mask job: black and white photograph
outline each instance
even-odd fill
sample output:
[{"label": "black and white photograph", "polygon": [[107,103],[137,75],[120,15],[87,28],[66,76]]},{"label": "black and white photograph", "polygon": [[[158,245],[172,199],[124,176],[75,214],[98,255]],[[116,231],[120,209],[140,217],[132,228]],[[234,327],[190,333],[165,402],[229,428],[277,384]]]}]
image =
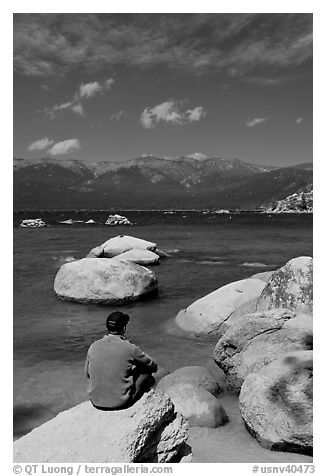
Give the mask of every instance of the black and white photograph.
[{"label": "black and white photograph", "polygon": [[288,12],[193,12],[191,3],[187,12],[99,12],[27,12],[13,11],[13,460],[15,473],[29,474],[26,465],[52,464],[52,473],[66,474],[71,463],[83,464],[80,474],[87,474],[85,463],[109,469],[112,464],[125,464],[121,472],[145,472],[151,462],[156,472],[174,473],[178,463],[246,463],[249,475],[270,472],[267,468],[301,468],[300,473],[313,473],[313,58],[313,13]]}]

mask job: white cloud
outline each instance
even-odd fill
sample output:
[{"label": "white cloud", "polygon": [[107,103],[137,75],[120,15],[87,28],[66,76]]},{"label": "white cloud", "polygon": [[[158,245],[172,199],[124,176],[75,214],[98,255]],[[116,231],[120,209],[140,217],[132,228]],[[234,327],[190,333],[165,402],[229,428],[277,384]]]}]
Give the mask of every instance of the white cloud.
[{"label": "white cloud", "polygon": [[248,119],[245,123],[245,125],[251,128],[257,125],[264,123],[268,120],[268,117],[262,117],[258,118]]},{"label": "white cloud", "polygon": [[296,124],[299,124],[303,122],[304,118],[302,117],[298,117],[295,121]]},{"label": "white cloud", "polygon": [[52,119],[56,117],[57,114],[67,110],[73,110],[73,105],[74,105],[72,101],[69,101],[64,103],[53,105],[55,106],[45,108],[44,111],[44,113]]},{"label": "white cloud", "polygon": [[104,84],[105,84],[106,89],[110,89],[115,82],[114,78],[110,78],[106,80]]},{"label": "white cloud", "polygon": [[119,122],[122,117],[126,115],[126,114],[122,109],[116,113],[114,113],[110,115],[110,119],[115,121],[118,122]]},{"label": "white cloud", "polygon": [[73,97],[70,101],[57,105],[50,107],[45,108],[44,112],[52,119],[59,113],[67,111],[71,111],[78,115],[82,116],[86,116],[82,102],[106,91],[110,89],[115,82],[113,78],[109,78],[102,83],[96,81],[89,83],[82,83]]},{"label": "white cloud", "polygon": [[148,129],[154,127],[154,126],[149,109],[147,108],[145,108],[145,109],[142,113],[139,120],[142,126],[146,129]]},{"label": "white cloud", "polygon": [[113,78],[110,78],[106,80],[101,84],[97,81],[91,83],[81,84],[79,88],[79,92],[78,93],[80,98],[89,98],[101,93],[105,90],[109,90],[115,82]]},{"label": "white cloud", "polygon": [[199,152],[194,152],[196,153],[190,154],[186,157],[192,158],[198,160],[203,160],[207,159],[208,156],[204,154]]},{"label": "white cloud", "polygon": [[81,116],[85,116],[85,113],[83,107],[81,103],[77,103],[75,104],[71,107],[72,111]]},{"label": "white cloud", "polygon": [[139,120],[142,126],[146,129],[154,128],[159,122],[165,122],[171,124],[180,124],[180,125],[199,120],[206,114],[202,106],[197,107],[191,110],[183,111],[185,101],[171,99],[153,107],[146,107],[142,113]]},{"label": "white cloud", "polygon": [[202,106],[198,106],[192,110],[188,110],[186,114],[188,115],[189,122],[198,121],[207,114],[206,113],[205,111],[204,111]]},{"label": "white cloud", "polygon": [[79,94],[80,98],[84,97],[89,98],[96,95],[102,91],[102,87],[99,83],[99,82],[96,81],[91,83],[81,84],[79,88]]},{"label": "white cloud", "polygon": [[69,139],[67,140],[55,143],[48,152],[53,156],[67,154],[80,148],[80,143],[78,139]]},{"label": "white cloud", "polygon": [[53,144],[55,142],[52,140],[50,140],[46,137],[43,138],[31,143],[28,147],[28,151],[43,150],[47,148]]}]

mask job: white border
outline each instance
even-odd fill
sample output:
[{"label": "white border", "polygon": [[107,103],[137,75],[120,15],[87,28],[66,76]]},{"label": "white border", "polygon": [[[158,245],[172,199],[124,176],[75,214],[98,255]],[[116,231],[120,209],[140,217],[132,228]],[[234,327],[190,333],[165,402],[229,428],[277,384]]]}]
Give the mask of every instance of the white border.
[{"label": "white border", "polygon": [[[326,467],[323,461],[323,442],[325,438],[323,421],[325,412],[322,403],[324,396],[323,386],[324,374],[324,357],[319,350],[323,348],[325,314],[322,307],[323,277],[325,259],[322,245],[325,234],[325,214],[322,209],[326,204],[324,196],[325,166],[325,147],[324,141],[325,133],[325,49],[326,41],[325,2],[320,1],[282,0],[275,0],[271,2],[245,1],[231,1],[220,3],[204,0],[196,2],[168,0],[159,3],[141,0],[112,2],[95,0],[93,2],[60,0],[54,2],[35,0],[15,1],[3,1],[0,7],[1,35],[1,59],[2,65],[0,78],[2,95],[2,139],[6,146],[2,147],[1,168],[1,220],[3,227],[1,235],[2,241],[2,310],[2,395],[7,400],[2,405],[2,454],[6,455],[3,461],[6,468],[3,474],[12,474],[12,419],[11,414],[12,362],[12,309],[11,302],[12,290],[10,273],[12,277],[12,187],[12,95],[13,91],[12,80],[12,13],[31,13],[35,12],[54,13],[95,13],[162,12],[175,13],[179,12],[244,13],[256,12],[261,13],[314,13],[314,160],[315,164],[314,185],[314,197],[315,207],[314,228],[315,276],[314,280],[315,300],[315,376],[317,373],[317,384],[315,384],[315,396],[314,425],[316,442],[314,461],[317,475],[322,474],[322,469]],[[210,474],[217,475],[220,470],[223,475],[236,474],[251,474],[252,465],[232,464],[207,464],[203,465],[182,465],[174,474],[186,471],[194,474],[202,470]]]}]

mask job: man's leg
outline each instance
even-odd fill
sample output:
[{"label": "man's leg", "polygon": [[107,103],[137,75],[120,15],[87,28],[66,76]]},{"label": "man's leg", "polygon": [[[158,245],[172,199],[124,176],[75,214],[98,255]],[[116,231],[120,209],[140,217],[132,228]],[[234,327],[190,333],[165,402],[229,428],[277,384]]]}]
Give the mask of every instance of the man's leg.
[{"label": "man's leg", "polygon": [[153,386],[155,383],[155,378],[151,375],[153,374],[148,374],[140,373],[139,371],[135,370],[134,375],[134,387],[135,389],[133,395],[133,400],[134,402],[138,400],[142,397],[144,393],[149,391]]}]

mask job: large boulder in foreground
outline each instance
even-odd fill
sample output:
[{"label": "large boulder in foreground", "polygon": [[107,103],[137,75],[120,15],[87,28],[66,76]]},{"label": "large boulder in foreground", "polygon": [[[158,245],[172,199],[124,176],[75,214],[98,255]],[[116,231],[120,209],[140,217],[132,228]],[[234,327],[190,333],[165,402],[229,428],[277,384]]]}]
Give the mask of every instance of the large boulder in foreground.
[{"label": "large boulder in foreground", "polygon": [[59,270],[56,276],[54,284],[54,291],[60,299],[68,301],[73,301],[81,303],[89,303],[110,304],[114,305],[136,300],[157,290],[157,281],[153,272],[141,266],[129,262],[121,261],[115,259],[97,258],[90,259],[85,258],[77,261],[64,264]]},{"label": "large boulder in foreground", "polygon": [[184,330],[196,334],[218,334],[220,326],[224,323],[239,306],[246,302],[258,297],[261,293],[266,284],[264,281],[250,278],[230,283],[224,286],[196,301],[187,308],[180,311],[176,317],[176,324]]},{"label": "large boulder in foreground", "polygon": [[126,235],[119,235],[104,242],[101,246],[104,250],[104,257],[113,257],[121,254],[127,251],[134,249],[139,249],[144,250],[155,251],[157,246],[156,243],[150,242],[145,240],[130,236]]},{"label": "large boulder in foreground", "polygon": [[115,411],[103,411],[95,409],[90,402],[86,402],[61,413],[54,418],[14,442],[14,460],[17,464],[21,462],[48,463],[84,463],[158,462],[162,463],[177,459],[178,453],[182,451],[188,436],[187,423],[180,414],[176,413],[170,399],[160,392],[153,390],[146,394],[135,404],[130,409]]},{"label": "large boulder in foreground", "polygon": [[227,385],[230,390],[239,391],[244,380],[248,374],[258,371],[281,355],[291,351],[312,349],[313,320],[311,315],[297,315],[291,311],[281,310],[273,310],[263,313],[255,313],[243,317],[241,321],[229,328],[214,348],[213,358],[218,365],[226,374]]},{"label": "large boulder in foreground", "polygon": [[134,249],[127,251],[119,255],[115,256],[115,259],[123,260],[124,261],[129,261],[138,264],[146,266],[151,265],[157,265],[159,264],[160,256],[153,252],[148,250]]},{"label": "large boulder in foreground", "polygon": [[285,265],[274,272],[270,278],[259,298],[257,305],[257,311],[263,311],[275,308],[284,308],[304,313],[311,313],[313,305],[313,261],[311,257],[302,256],[290,260]]},{"label": "large boulder in foreground", "polygon": [[211,428],[215,428],[222,425],[228,421],[227,415],[215,396],[214,396],[202,387],[194,384],[183,382],[167,384],[162,384],[166,376],[159,383],[159,389],[164,391],[164,392],[172,401],[176,411],[181,413],[188,421],[190,426],[204,427]]},{"label": "large boulder in foreground", "polygon": [[158,383],[157,388],[163,391],[168,388],[176,384],[181,383],[196,385],[214,395],[217,395],[222,392],[222,389],[215,377],[204,367],[198,366],[191,366],[187,367],[180,368],[169,374],[164,376]]},{"label": "large boulder in foreground", "polygon": [[256,437],[263,447],[274,450],[290,452],[296,452],[311,455],[313,443],[313,430],[312,426],[313,420],[312,384],[313,376],[312,351],[300,351],[286,354],[274,361],[257,373],[248,375],[243,384],[239,400],[241,414],[249,431]]}]

